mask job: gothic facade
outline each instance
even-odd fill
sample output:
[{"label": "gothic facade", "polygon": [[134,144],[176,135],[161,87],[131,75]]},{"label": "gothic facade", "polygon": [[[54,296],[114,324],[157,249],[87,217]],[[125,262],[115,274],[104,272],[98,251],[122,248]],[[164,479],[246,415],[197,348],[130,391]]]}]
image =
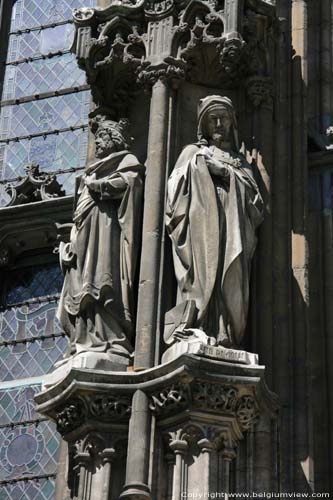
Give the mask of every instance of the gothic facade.
[{"label": "gothic facade", "polygon": [[1,0],[0,5],[1,66],[0,71],[0,264],[1,286],[0,337],[0,499],[163,500],[247,493],[254,497],[264,493],[333,493],[332,366],[333,257],[332,192],[333,146],[333,13],[329,0],[100,0],[49,0]]}]

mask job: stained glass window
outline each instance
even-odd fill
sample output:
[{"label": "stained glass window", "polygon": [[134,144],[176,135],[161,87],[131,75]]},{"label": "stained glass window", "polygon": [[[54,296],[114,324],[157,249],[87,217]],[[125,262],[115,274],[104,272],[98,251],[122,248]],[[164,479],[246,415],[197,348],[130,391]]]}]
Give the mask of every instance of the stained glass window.
[{"label": "stained glass window", "polygon": [[[36,393],[42,389],[39,383],[31,386],[22,386],[10,389],[0,390],[0,460],[1,464],[0,475],[0,480],[4,482],[0,488],[0,496],[1,500],[13,499],[44,500],[53,498],[54,492],[54,482],[57,469],[59,438],[53,423],[46,420],[35,412],[33,399]],[[43,479],[38,476],[49,476]]]},{"label": "stained glass window", "polygon": [[58,293],[61,290],[63,279],[61,271],[58,265],[51,264],[49,265],[38,265],[15,269],[9,272],[5,294],[5,301],[6,305],[19,303],[36,297],[41,297]]},{"label": "stained glass window", "polygon": [[[24,174],[24,166],[30,163],[36,163],[45,171],[56,171],[84,167],[87,151],[88,129],[71,130],[57,134],[58,129],[83,126],[87,124],[90,100],[90,94],[82,87],[85,83],[85,74],[78,67],[75,57],[70,51],[73,40],[74,27],[71,21],[73,8],[94,6],[94,0],[16,0],[13,6],[0,116],[0,205],[4,205],[8,200],[1,180],[14,179]],[[71,172],[62,174],[60,179],[67,194],[73,193],[75,173]],[[67,95],[43,98],[43,94],[63,90],[74,91]],[[54,131],[54,135],[22,139],[18,137]],[[28,98],[30,102],[12,104],[12,99]],[[9,138],[19,139],[6,143],[2,142]],[[40,59],[23,62],[26,58],[36,58]],[[49,55],[53,58],[43,57]]]},{"label": "stained glass window", "polygon": [[[67,342],[56,316],[58,298],[62,288],[63,276],[58,264],[50,263],[49,264],[19,267],[10,271],[5,274],[3,294],[3,306],[0,312],[0,381],[6,381],[40,376],[51,371],[55,363],[62,358],[67,346]],[[38,299],[38,303],[34,303],[32,299]]]},{"label": "stained glass window", "polygon": [[45,24],[57,22],[72,18],[72,12],[74,8],[84,7],[93,5],[97,2],[91,2],[91,0],[16,0],[12,15],[12,19],[11,30],[16,30],[24,28],[29,28]]},{"label": "stained glass window", "polygon": [[[60,171],[57,178],[68,194],[72,193],[77,169],[85,165],[88,139],[87,126],[90,98],[84,74],[78,67],[74,55],[70,52],[75,28],[71,21],[73,8],[94,6],[97,0],[14,0],[13,5],[0,111],[0,207],[9,199],[3,188],[5,179],[13,179],[25,175],[24,166],[32,163],[39,164],[41,169],[49,172]],[[62,358],[67,348],[67,340],[56,317],[57,303],[63,280],[58,264],[37,257],[38,266],[18,264],[4,276],[0,314],[0,500],[53,500],[57,465],[59,438],[54,424],[36,413],[34,406],[34,396],[41,388],[42,377],[53,369],[55,363]]]}]

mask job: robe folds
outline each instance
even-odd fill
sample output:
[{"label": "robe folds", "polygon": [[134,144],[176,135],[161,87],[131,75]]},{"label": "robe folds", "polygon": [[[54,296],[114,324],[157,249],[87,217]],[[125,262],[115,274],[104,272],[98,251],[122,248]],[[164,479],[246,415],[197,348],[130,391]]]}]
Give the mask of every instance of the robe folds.
[{"label": "robe folds", "polygon": [[95,174],[97,181],[102,181],[97,192],[88,188],[84,181],[86,174],[82,177],[73,218],[74,222],[69,243],[60,245],[60,260],[65,276],[58,312],[58,316],[63,327],[70,339],[70,355],[86,351],[105,352],[113,352],[120,355],[129,356],[133,349],[134,316],[133,285],[140,245],[144,167],[140,165],[136,157],[126,151],[114,153],[90,166],[87,171],[88,175]]},{"label": "robe folds", "polygon": [[[181,330],[200,328],[209,336],[215,338],[218,343],[228,346],[240,346],[246,324],[249,300],[249,282],[251,261],[256,247],[256,239],[255,230],[262,220],[263,204],[257,185],[252,175],[251,167],[239,153],[224,152],[213,146],[206,146],[193,144],[186,147],[181,154],[168,182],[168,191],[166,221],[167,230],[172,241],[174,266],[178,287],[177,304],[173,311],[166,314],[175,324],[165,330],[165,340],[168,344],[174,341],[173,335]],[[215,158],[223,168],[228,170],[228,182],[223,176],[211,175],[206,160],[209,157]]]}]

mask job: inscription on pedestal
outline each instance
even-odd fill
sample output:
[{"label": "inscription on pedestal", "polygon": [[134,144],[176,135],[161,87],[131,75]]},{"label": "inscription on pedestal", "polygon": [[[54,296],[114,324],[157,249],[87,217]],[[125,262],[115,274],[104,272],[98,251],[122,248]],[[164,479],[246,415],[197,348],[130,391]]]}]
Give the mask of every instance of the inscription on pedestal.
[{"label": "inscription on pedestal", "polygon": [[162,358],[162,363],[168,362],[183,354],[192,354],[211,358],[223,361],[242,364],[253,365],[258,365],[258,356],[257,354],[241,350],[226,348],[222,346],[215,346],[203,343],[202,341],[190,341],[192,342],[179,341],[170,347],[164,354]]},{"label": "inscription on pedestal", "polygon": [[218,347],[206,345],[201,345],[198,354],[205,356],[233,362],[248,364],[257,364],[257,355],[243,351],[231,349],[227,349],[222,346]]}]

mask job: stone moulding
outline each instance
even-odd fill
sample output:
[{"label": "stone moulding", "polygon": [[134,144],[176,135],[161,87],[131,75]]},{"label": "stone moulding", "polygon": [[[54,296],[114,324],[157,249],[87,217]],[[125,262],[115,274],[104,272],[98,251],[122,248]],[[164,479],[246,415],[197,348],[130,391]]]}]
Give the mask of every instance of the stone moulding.
[{"label": "stone moulding", "polygon": [[131,414],[131,399],[136,390],[141,390],[148,396],[150,410],[161,424],[172,421],[174,423],[191,415],[207,416],[213,422],[219,423],[226,419],[234,421],[240,435],[255,424],[260,414],[267,413],[272,417],[276,415],[278,404],[277,397],[269,391],[264,380],[264,367],[221,362],[186,354],[166,364],[140,372],[108,372],[73,368],[64,378],[54,385],[48,387],[36,396],[37,411],[57,422],[58,429],[65,439],[71,440],[90,426],[106,428],[116,424],[126,424]]}]

